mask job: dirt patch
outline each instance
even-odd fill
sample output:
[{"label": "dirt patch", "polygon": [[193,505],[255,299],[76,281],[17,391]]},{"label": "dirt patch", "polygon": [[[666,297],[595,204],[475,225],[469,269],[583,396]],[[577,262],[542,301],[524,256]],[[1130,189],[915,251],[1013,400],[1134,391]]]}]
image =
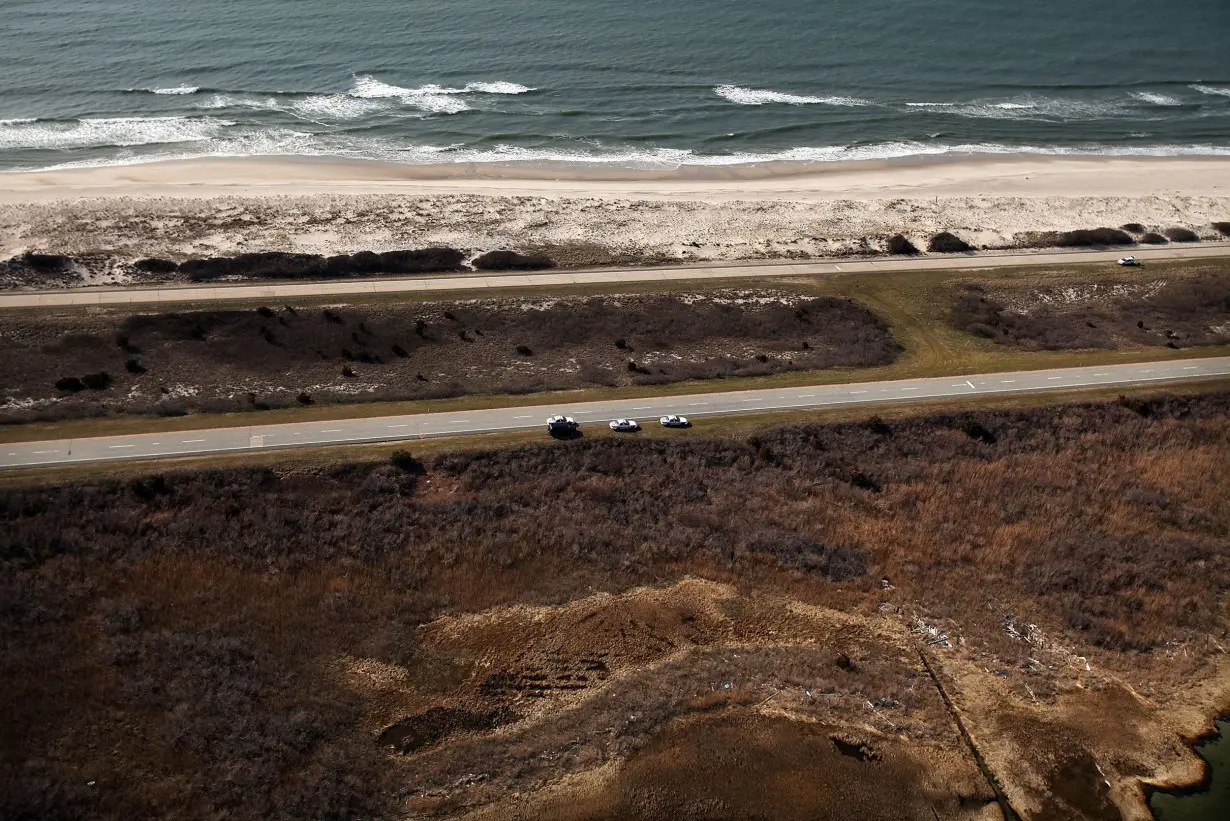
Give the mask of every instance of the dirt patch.
[{"label": "dirt patch", "polygon": [[1223,344],[1230,341],[1230,276],[1206,271],[1172,280],[1139,278],[1118,282],[1076,283],[1029,289],[969,283],[955,296],[949,319],[957,329],[1003,344],[1029,349],[1125,348],[1155,346],[1178,348]]},{"label": "dirt patch", "polygon": [[[7,354],[0,363],[0,418],[12,421],[119,413],[182,413],[258,409],[316,403],[435,398],[472,393],[517,393],[596,386],[645,385],[796,370],[879,365],[894,361],[900,349],[884,320],[850,300],[780,291],[750,290],[676,294],[632,294],[587,298],[471,300],[307,309],[276,305],[254,310],[207,311],[133,315],[112,309],[7,318],[0,337]],[[57,380],[101,372],[111,376],[110,388],[98,391],[57,389]]]},{"label": "dirt patch", "polygon": [[873,741],[873,755],[865,759],[844,754],[832,737],[833,727],[736,710],[719,715],[698,717],[671,724],[625,762],[600,800],[611,808],[589,816],[596,821],[623,819],[703,819],[718,821],[758,818],[812,820],[827,819],[922,819],[974,817],[969,808],[984,806],[989,798],[970,780],[942,783],[924,772],[929,763],[919,752],[888,738]]},{"label": "dirt patch", "polygon": [[498,712],[479,713],[457,708],[435,707],[420,714],[404,718],[384,729],[377,738],[378,744],[390,747],[402,754],[412,753],[460,733],[485,731],[493,729],[511,720],[510,714]]}]

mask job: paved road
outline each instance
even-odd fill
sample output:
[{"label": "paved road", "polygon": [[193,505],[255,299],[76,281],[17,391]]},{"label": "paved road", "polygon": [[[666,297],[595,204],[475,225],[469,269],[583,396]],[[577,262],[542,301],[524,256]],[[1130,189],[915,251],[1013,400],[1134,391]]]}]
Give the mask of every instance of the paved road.
[{"label": "paved road", "polygon": [[1230,375],[1230,357],[992,374],[796,388],[788,388],[497,409],[160,433],[0,445],[0,468],[60,465],[87,462],[145,459],[350,443],[398,441],[545,427],[545,418],[556,413],[570,415],[582,423],[582,432],[622,416],[655,425],[658,417],[672,413],[689,416],[701,427],[709,415],[918,400],[930,398],[978,396],[1141,383],[1158,383]]},{"label": "paved road", "polygon": [[744,263],[494,275],[475,274],[447,276],[313,282],[268,282],[243,284],[149,288],[83,288],[45,292],[19,292],[0,294],[0,308],[254,300],[286,301],[305,297],[409,293],[572,285],[594,285],[627,283],[794,276],[943,269],[961,269],[1089,263],[1113,264],[1118,257],[1130,252],[1142,261],[1153,261],[1230,256],[1230,243],[1212,242],[1198,244],[1099,251],[1060,250],[1022,253],[1001,253],[813,261],[802,263]]}]

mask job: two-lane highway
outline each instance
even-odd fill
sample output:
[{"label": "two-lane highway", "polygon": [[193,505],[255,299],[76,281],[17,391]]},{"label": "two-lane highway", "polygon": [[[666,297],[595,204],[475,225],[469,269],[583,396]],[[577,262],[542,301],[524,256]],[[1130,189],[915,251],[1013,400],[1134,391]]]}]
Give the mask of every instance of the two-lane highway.
[{"label": "two-lane highway", "polygon": [[[913,257],[883,257],[819,259],[802,262],[762,261],[546,271],[530,273],[479,272],[462,274],[405,277],[351,278],[307,282],[257,281],[204,285],[139,286],[103,288],[92,287],[0,293],[0,309],[50,307],[128,305],[268,300],[277,302],[333,296],[377,296],[404,293],[419,294],[464,291],[671,282],[821,276],[840,274],[1087,264],[1115,265],[1116,259],[1129,252],[1122,248],[1109,250],[1061,249],[963,254],[936,254]],[[1230,257],[1230,242],[1205,242],[1130,249],[1143,263]]]},{"label": "two-lane highway", "polygon": [[863,383],[656,397],[569,404],[564,402],[549,405],[226,428],[8,444],[0,444],[0,468],[49,466],[101,461],[150,459],[238,452],[256,452],[287,448],[421,439],[545,427],[545,418],[556,413],[573,416],[585,428],[617,418],[630,418],[655,424],[661,415],[678,414],[699,420],[714,415],[978,396],[1196,380],[1230,375],[1230,357]]}]

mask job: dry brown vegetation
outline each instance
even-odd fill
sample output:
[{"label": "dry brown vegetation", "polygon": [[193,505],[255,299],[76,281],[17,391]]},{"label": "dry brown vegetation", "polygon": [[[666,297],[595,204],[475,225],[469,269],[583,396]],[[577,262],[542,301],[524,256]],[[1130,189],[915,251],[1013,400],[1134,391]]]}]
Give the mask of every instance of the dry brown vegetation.
[{"label": "dry brown vegetation", "polygon": [[717,439],[585,440],[441,455],[391,464],[170,473],[121,482],[5,489],[0,495],[0,629],[5,743],[0,750],[0,815],[7,817],[351,817],[488,812],[491,818],[993,818],[998,811],[922,659],[927,657],[1018,812],[1029,818],[1117,817],[1135,782],[1181,754],[1165,720],[1197,685],[1214,685],[1228,624],[1224,595],[1230,584],[1230,393],[774,429],[742,442]]},{"label": "dry brown vegetation", "polygon": [[949,319],[956,328],[1003,344],[1032,349],[1112,348],[1158,346],[1177,348],[1223,344],[1230,340],[1230,277],[1219,271],[1168,281],[1143,278],[1127,282],[1075,283],[1027,292],[1019,288],[987,286],[981,283],[966,283],[955,298]]},{"label": "dry brown vegetation", "polygon": [[[519,393],[590,386],[649,385],[688,380],[760,375],[795,370],[877,365],[892,362],[901,350],[883,320],[851,300],[781,291],[747,290],[685,295],[630,294],[587,298],[499,299],[303,308],[276,305],[253,309],[130,315],[122,310],[11,316],[0,331],[6,354],[0,362],[5,399],[0,401],[0,419],[15,421],[124,413],[182,414],[194,411],[227,411],[343,401],[434,398],[474,393]],[[105,372],[111,379],[101,390],[89,390],[60,380]]]}]

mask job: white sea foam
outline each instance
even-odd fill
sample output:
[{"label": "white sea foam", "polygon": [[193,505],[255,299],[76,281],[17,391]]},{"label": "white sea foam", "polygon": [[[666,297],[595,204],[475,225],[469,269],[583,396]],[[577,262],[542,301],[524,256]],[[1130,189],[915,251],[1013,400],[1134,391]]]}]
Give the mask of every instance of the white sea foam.
[{"label": "white sea foam", "polygon": [[16,118],[14,119],[0,119],[0,128],[10,126],[30,124],[37,122],[37,118]]},{"label": "white sea foam", "polygon": [[1129,95],[1133,98],[1139,101],[1153,105],[1170,107],[1183,105],[1182,101],[1172,96],[1160,93],[1144,91],[1134,91]]},{"label": "white sea foam", "polygon": [[[698,154],[689,150],[661,147],[635,148],[608,146],[592,141],[576,141],[556,147],[524,147],[504,144],[481,148],[462,145],[407,145],[396,140],[347,134],[317,134],[284,129],[246,129],[239,126],[189,144],[159,146],[52,166],[58,168],[118,165],[203,157],[304,156],[375,160],[410,165],[472,164],[597,166],[636,169],[668,170],[692,166],[733,166],[773,163],[818,163],[896,158],[913,156],[1024,155],[1061,156],[1230,156],[1230,147],[1206,145],[1105,146],[1093,144],[1043,148],[1031,146],[985,143],[948,145],[907,141],[854,146],[812,146],[765,153]],[[30,138],[6,144],[4,130],[0,128],[0,147],[61,147],[49,139],[35,146]]]},{"label": "white sea foam", "polygon": [[273,107],[290,112],[305,119],[314,120],[318,119],[347,120],[362,118],[383,109],[386,105],[380,100],[358,98],[347,94],[335,94],[333,95],[314,95],[291,101],[284,106],[278,104],[277,100],[267,100]]},{"label": "white sea foam", "polygon": [[460,96],[474,93],[502,95],[513,95],[527,93],[536,89],[507,81],[483,82],[473,82],[459,88],[430,84],[414,88],[396,86],[366,75],[356,76],[354,85],[348,94],[358,99],[395,99],[403,104],[429,113],[444,114],[460,113],[472,107]]},{"label": "white sea foam", "polygon": [[149,92],[158,95],[170,95],[179,96],[195,94],[200,90],[199,87],[184,85],[164,88],[154,88],[148,89]]},{"label": "white sea foam", "polygon": [[62,149],[104,147],[127,147],[145,145],[183,143],[209,140],[234,123],[219,119],[172,117],[142,118],[126,118],[84,119],[72,121],[53,121],[31,120],[0,124],[0,149]]},{"label": "white sea foam", "polygon": [[1028,95],[1008,100],[983,99],[966,102],[917,102],[905,103],[906,110],[923,111],[935,111],[970,118],[1016,120],[1063,121],[1099,119],[1117,116],[1131,111],[1124,100],[1074,100]]},{"label": "white sea foam", "polygon": [[463,93],[478,93],[504,95],[517,95],[531,92],[537,89],[520,84],[504,81],[480,82],[468,83],[463,89]]},{"label": "white sea foam", "polygon": [[1189,86],[1194,90],[1206,95],[1210,95],[1230,97],[1230,88],[1219,87],[1197,84]]},{"label": "white sea foam", "polygon": [[431,84],[415,88],[408,88],[392,85],[368,76],[356,77],[355,83],[349,93],[353,97],[361,99],[395,99],[404,105],[429,113],[440,114],[453,114],[462,112],[470,109],[470,105],[459,97],[460,91]]},{"label": "white sea foam", "polygon": [[866,106],[871,104],[869,101],[845,96],[804,96],[768,90],[751,89],[732,85],[720,85],[713,89],[714,93],[731,102],[742,105],[786,104],[793,105],[823,104],[837,106]]}]

